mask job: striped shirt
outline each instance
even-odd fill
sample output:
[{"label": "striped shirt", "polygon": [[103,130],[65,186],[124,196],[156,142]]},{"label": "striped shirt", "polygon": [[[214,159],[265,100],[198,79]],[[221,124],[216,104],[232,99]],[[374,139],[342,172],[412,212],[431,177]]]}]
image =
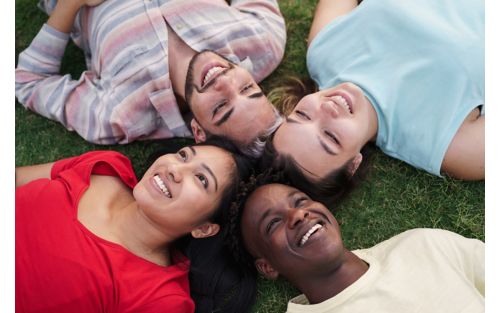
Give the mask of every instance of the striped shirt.
[{"label": "striped shirt", "polygon": [[[99,144],[127,143],[139,139],[153,139],[192,136],[178,107],[169,76],[167,22],[180,38],[195,51],[207,49],[217,51],[236,63],[248,68],[258,83],[268,75],[278,66],[283,56],[286,38],[285,24],[276,0],[233,0],[229,6],[224,0],[108,0],[95,7],[84,7],[77,13],[72,34],[61,33],[45,23],[28,48],[20,54],[16,71],[16,98],[26,107],[46,117],[61,122],[67,129],[75,131],[88,141]],[[84,51],[87,68],[76,81],[69,74],[59,75],[61,59],[70,36],[76,44]],[[49,14],[55,6],[56,0],[41,0],[39,6]]]}]

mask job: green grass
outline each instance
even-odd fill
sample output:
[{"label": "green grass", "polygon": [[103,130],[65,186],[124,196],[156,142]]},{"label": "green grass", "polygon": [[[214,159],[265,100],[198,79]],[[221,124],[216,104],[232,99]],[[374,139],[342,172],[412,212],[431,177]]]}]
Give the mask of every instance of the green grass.
[{"label": "green grass", "polygon": [[[485,195],[484,182],[466,182],[445,178],[439,178],[413,168],[399,161],[390,158],[377,151],[374,157],[373,168],[368,178],[346,203],[342,205],[336,216],[341,224],[346,247],[353,249],[371,246],[405,230],[418,227],[428,227],[448,229],[468,237],[478,238],[484,241],[484,199]],[[46,119],[26,110],[16,102],[15,118],[16,126],[15,150],[16,166],[47,162],[97,149],[111,149],[120,151],[130,157],[138,174],[144,171],[146,157],[159,144],[152,142],[137,142],[124,146],[100,146],[87,143],[75,133],[68,131],[58,123]],[[265,91],[277,84],[287,75],[306,76],[307,72],[305,60],[306,40],[316,1],[282,0],[279,5],[287,21],[288,38],[284,60],[280,66],[262,85]],[[46,19],[45,14],[38,10],[34,0],[16,0],[16,55],[27,47]],[[253,312],[285,312],[287,300],[299,293],[285,281],[271,282],[260,279],[259,283],[258,300]],[[83,54],[73,45],[69,45],[63,62],[62,71],[70,73],[77,78],[84,67]]]}]

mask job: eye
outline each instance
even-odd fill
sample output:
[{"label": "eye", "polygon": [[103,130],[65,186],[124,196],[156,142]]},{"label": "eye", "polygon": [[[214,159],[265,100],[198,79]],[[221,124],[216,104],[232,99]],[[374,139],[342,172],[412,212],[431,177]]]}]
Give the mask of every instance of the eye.
[{"label": "eye", "polygon": [[302,118],[307,120],[311,120],[309,116],[304,112],[299,110],[298,110],[294,112],[296,113],[296,114]]},{"label": "eye", "polygon": [[274,218],[270,221],[266,227],[266,233],[268,234],[272,231],[274,226],[280,221],[280,218],[276,217],[277,218]]},{"label": "eye", "polygon": [[239,92],[242,93],[243,93],[248,90],[252,88],[253,87],[253,83],[251,83],[243,87],[241,91]]},{"label": "eye", "polygon": [[196,176],[197,178],[202,184],[203,185],[204,189],[208,189],[209,183],[208,179],[202,174],[197,174]]},{"label": "eye", "polygon": [[332,133],[326,130],[324,132],[327,136],[328,137],[332,139],[335,143],[340,145],[340,144],[336,136]]},{"label": "eye", "polygon": [[186,161],[187,159],[187,152],[183,150],[180,150],[179,149],[178,154],[182,160],[182,161]]},{"label": "eye", "polygon": [[300,197],[295,200],[294,205],[297,208],[302,206],[310,199],[304,196],[302,197]]},{"label": "eye", "polygon": [[213,112],[213,116],[215,116],[216,113],[227,104],[227,100],[224,100],[220,102],[214,107],[212,114]]}]

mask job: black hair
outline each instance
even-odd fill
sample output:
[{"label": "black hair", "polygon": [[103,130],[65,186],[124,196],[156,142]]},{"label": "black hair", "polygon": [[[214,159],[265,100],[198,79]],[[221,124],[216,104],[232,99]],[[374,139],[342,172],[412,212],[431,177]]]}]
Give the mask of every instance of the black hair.
[{"label": "black hair", "polygon": [[250,177],[248,181],[240,186],[240,191],[235,200],[228,211],[229,216],[226,228],[227,233],[226,240],[226,244],[231,253],[234,260],[243,271],[245,271],[248,277],[253,277],[254,282],[257,276],[257,271],[254,264],[254,258],[248,251],[245,246],[242,235],[241,224],[241,219],[246,201],[251,194],[258,188],[264,185],[273,183],[290,184],[282,172],[274,171],[273,169],[269,169],[255,176]]},{"label": "black hair", "polygon": [[[195,303],[195,313],[216,312],[227,313],[248,311],[254,301],[256,289],[248,288],[248,277],[240,270],[226,250],[224,244],[224,239],[226,235],[225,227],[228,215],[227,210],[239,191],[240,181],[248,179],[256,162],[240,154],[232,142],[216,137],[211,137],[206,141],[192,146],[213,146],[221,148],[230,153],[235,163],[235,169],[230,173],[229,182],[223,191],[217,207],[208,220],[221,226],[221,230],[216,236],[200,239],[195,239],[190,236],[186,236],[176,241],[176,247],[183,252],[190,261],[190,269],[189,276],[191,296]],[[151,155],[149,159],[151,163],[163,154],[176,152],[185,145],[177,144],[166,145]]]},{"label": "black hair", "polygon": [[282,171],[289,182],[293,186],[309,195],[314,200],[323,203],[333,212],[338,208],[339,204],[346,200],[353,190],[367,177],[369,170],[374,149],[371,143],[366,144],[360,151],[363,156],[363,160],[354,174],[351,175],[349,168],[352,159],[347,162],[341,167],[330,172],[322,178],[318,179],[313,179],[305,175],[300,167],[290,155],[286,154],[279,154],[273,144],[274,133],[267,141],[259,167],[262,169],[272,168],[276,171]]}]

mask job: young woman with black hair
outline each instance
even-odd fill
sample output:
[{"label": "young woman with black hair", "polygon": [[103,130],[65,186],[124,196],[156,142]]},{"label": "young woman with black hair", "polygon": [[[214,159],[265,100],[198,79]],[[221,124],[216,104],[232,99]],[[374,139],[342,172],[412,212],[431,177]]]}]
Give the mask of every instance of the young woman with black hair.
[{"label": "young woman with black hair", "polygon": [[[191,299],[188,277],[190,266],[212,256],[200,251],[189,250],[191,238],[198,240],[216,235],[224,228],[225,211],[238,189],[239,181],[249,176],[250,162],[226,145],[215,140],[206,143],[184,147],[174,154],[166,154],[157,158],[141,179],[137,180],[129,160],[122,154],[111,151],[96,151],[46,164],[16,168],[16,309],[21,312],[161,312],[195,312],[204,312],[218,309],[222,312],[246,311],[248,301],[254,295],[241,293],[229,299],[220,288],[214,288],[204,296],[213,299],[212,306],[202,305]],[[221,272],[233,288],[242,282],[237,270],[227,265]],[[201,280],[203,276],[191,275],[192,280]],[[179,250],[187,251],[188,260]]]}]

